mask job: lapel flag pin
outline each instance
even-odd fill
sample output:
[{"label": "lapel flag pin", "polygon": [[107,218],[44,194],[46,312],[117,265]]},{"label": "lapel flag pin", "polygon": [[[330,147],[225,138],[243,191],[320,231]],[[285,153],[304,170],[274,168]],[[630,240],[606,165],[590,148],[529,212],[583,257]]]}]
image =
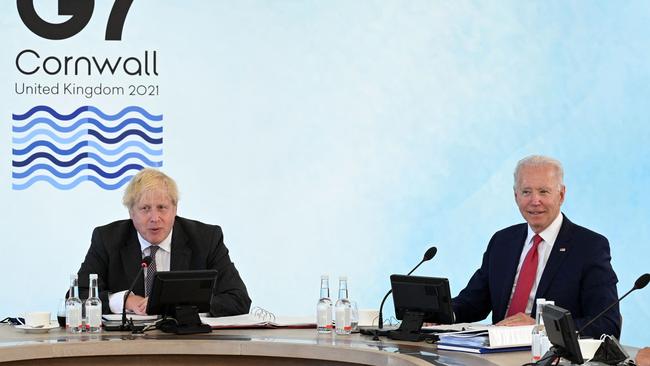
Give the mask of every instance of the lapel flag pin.
[{"label": "lapel flag pin", "polygon": [[566,252],[566,248],[563,247],[558,250],[561,252]]}]

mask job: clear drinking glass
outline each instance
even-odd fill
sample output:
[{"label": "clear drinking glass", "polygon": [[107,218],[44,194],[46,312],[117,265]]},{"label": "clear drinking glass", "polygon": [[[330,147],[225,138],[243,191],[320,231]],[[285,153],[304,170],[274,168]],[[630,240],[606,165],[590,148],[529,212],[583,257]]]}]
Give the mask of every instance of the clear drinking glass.
[{"label": "clear drinking glass", "polygon": [[359,332],[359,325],[358,327],[359,319],[359,315],[358,306],[356,301],[350,301],[351,307],[351,322],[352,332]]},{"label": "clear drinking glass", "polygon": [[66,324],[66,309],[65,305],[66,301],[65,299],[60,299],[58,304],[57,313],[57,317],[58,323],[60,327],[65,328]]}]

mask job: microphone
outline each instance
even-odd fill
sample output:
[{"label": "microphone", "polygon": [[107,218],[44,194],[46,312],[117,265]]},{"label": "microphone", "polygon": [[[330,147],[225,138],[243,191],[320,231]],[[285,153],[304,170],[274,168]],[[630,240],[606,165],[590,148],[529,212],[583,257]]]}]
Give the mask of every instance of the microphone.
[{"label": "microphone", "polygon": [[607,308],[597,315],[590,321],[579,329],[577,333],[580,333],[614,306],[616,305],[632,292],[639,289],[642,289],[647,286],[650,281],[650,274],[647,273],[642,275],[636,280],[634,285],[632,289],[631,289],[616,301],[609,306]]},{"label": "microphone", "polygon": [[137,281],[142,274],[145,268],[149,266],[154,259],[150,256],[145,256],[141,262],[141,267],[138,273],[129,288],[125,294],[123,299],[122,322],[119,330],[127,330],[131,328],[126,326],[126,302],[128,297],[132,291]]},{"label": "microphone", "polygon": [[[408,276],[412,274],[421,264],[432,259],[437,253],[437,249],[435,246],[431,246],[425,253],[422,260],[406,275]],[[383,307],[386,300],[388,296],[393,292],[391,288],[386,294],[383,299],[380,306],[378,320],[378,328],[383,330]]]}]

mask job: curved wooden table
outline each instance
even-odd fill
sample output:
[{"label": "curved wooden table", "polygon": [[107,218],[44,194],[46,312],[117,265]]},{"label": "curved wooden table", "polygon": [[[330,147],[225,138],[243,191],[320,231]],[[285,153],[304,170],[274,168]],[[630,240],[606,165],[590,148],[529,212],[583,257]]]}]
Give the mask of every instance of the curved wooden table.
[{"label": "curved wooden table", "polygon": [[61,329],[56,329],[44,334],[27,334],[8,325],[0,325],[0,365],[177,365],[189,364],[196,365],[328,365],[419,366],[440,365],[499,366],[520,365],[529,361],[530,352],[518,352],[483,355],[438,351],[434,345],[423,343],[398,342],[387,340],[374,341],[369,337],[356,334],[351,336],[319,335],[312,329],[274,329],[216,330],[210,334],[184,336],[170,335],[155,331],[136,336],[126,332],[104,332],[98,335],[70,334]]}]

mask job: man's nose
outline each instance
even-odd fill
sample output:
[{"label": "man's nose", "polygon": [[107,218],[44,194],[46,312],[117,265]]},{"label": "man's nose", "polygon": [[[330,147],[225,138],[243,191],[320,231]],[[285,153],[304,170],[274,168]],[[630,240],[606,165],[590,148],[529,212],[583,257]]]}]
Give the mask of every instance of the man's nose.
[{"label": "man's nose", "polygon": [[150,215],[149,221],[152,222],[158,222],[160,219],[160,213],[155,210],[153,210]]},{"label": "man's nose", "polygon": [[541,204],[541,195],[537,194],[538,193],[533,193],[531,197],[531,204],[536,205],[537,205]]}]

